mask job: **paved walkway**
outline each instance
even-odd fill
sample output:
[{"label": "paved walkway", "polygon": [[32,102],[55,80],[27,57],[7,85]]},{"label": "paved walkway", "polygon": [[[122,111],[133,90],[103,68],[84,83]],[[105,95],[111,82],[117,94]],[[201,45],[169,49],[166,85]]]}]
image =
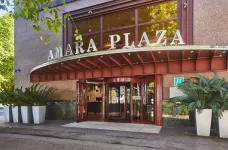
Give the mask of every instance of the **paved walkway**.
[{"label": "paved walkway", "polygon": [[60,139],[68,139],[78,141],[82,141],[99,143],[104,144],[112,144],[130,146],[137,147],[138,149],[145,148],[158,149],[181,150],[228,150],[228,139],[221,139],[214,135],[207,137],[202,137],[196,136],[196,132],[194,128],[186,127],[162,127],[162,128],[159,134],[155,134],[138,132],[123,131],[113,130],[93,129],[83,128],[75,128],[63,127],[63,125],[71,123],[66,121],[47,121],[44,125],[25,124],[5,123],[0,120],[0,134],[5,134],[12,135],[12,137],[19,135],[23,135],[36,136]]},{"label": "paved walkway", "polygon": [[109,130],[125,131],[134,132],[148,133],[152,133],[159,134],[161,129],[161,126],[157,126],[148,124],[139,124],[127,123],[123,123],[105,122],[98,122],[90,121],[86,121],[84,122],[76,123],[76,122],[64,125],[63,126],[63,127],[80,128],[98,129]]}]

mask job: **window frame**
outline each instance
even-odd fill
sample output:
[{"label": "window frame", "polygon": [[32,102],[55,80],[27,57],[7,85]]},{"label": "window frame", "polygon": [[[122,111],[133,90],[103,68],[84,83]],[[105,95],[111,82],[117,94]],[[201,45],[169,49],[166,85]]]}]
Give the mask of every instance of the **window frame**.
[{"label": "window frame", "polygon": [[[176,0],[177,2],[177,11],[178,15],[177,18],[165,19],[157,21],[150,22],[138,23],[138,9],[149,5],[153,5],[162,4],[162,3],[174,1],[175,0],[153,0],[155,1],[147,0],[134,1],[130,0],[117,0],[109,2],[77,10],[70,12],[71,16],[75,23],[75,21],[80,21],[86,19],[98,17],[100,17],[100,31],[93,32],[85,34],[81,36],[100,34],[100,45],[98,46],[102,51],[103,49],[103,35],[104,33],[116,31],[131,28],[135,28],[135,42],[138,43],[139,41],[138,29],[141,26],[151,25],[161,23],[172,21],[177,21],[178,25],[178,28],[182,34],[182,36],[186,44],[189,45],[193,44],[193,0]],[[131,10],[129,9],[134,9],[135,13],[135,23],[136,24],[123,27],[121,27],[113,29],[109,29],[103,30],[103,16],[105,15],[112,14],[117,12]],[[63,17],[63,23],[65,23],[67,28],[63,28],[63,49],[65,49],[66,45],[69,44],[73,45],[73,25],[72,21],[69,21]],[[187,7],[184,7],[184,3],[188,3]]]}]

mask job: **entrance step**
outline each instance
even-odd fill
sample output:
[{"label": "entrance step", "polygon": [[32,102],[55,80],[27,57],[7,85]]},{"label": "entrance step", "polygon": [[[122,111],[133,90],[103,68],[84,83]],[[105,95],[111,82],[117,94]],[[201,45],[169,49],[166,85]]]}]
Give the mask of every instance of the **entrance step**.
[{"label": "entrance step", "polygon": [[148,124],[143,124],[125,123],[107,122],[100,122],[87,121],[78,123],[75,122],[64,125],[63,126],[63,127],[78,128],[83,128],[96,129],[111,130],[124,131],[135,132],[144,133],[148,133],[159,134],[161,129],[161,126],[157,126]]}]

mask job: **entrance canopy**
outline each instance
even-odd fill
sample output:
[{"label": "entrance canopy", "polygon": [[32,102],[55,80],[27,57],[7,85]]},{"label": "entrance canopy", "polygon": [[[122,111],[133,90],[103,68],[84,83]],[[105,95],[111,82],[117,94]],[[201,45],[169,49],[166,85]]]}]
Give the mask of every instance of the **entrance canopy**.
[{"label": "entrance canopy", "polygon": [[98,78],[115,77],[127,77],[145,75],[147,75],[177,73],[200,72],[204,72],[213,70],[226,70],[228,67],[227,56],[228,58],[228,46],[200,46],[192,45],[190,46],[177,46],[155,47],[146,47],[127,49],[120,49],[100,51],[82,54],[63,57],[52,60],[45,63],[37,66],[31,70],[30,75],[31,82],[37,82],[54,81],[63,80],[86,79]]}]

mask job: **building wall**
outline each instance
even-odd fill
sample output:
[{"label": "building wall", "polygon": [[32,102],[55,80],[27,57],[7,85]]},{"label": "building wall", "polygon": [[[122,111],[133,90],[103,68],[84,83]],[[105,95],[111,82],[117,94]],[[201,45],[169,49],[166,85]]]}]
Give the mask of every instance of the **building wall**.
[{"label": "building wall", "polygon": [[194,33],[194,44],[207,45],[216,45],[214,44],[223,45],[228,45],[228,30],[227,32],[228,24],[227,22],[228,18],[228,1],[226,0],[194,0],[194,17],[193,15],[194,21],[194,25],[193,29]]},{"label": "building wall", "polygon": [[60,81],[44,82],[40,83],[46,86],[52,87],[57,89],[54,93],[53,98],[51,99],[56,100],[76,100],[76,80],[69,80],[65,81]]},{"label": "building wall", "polygon": [[[15,85],[19,87],[23,85],[23,87],[25,87],[31,85],[30,80],[30,70],[38,65],[42,64],[46,62],[47,62],[48,54],[49,50],[54,48],[60,45],[62,45],[62,32],[60,32],[60,36],[56,37],[55,33],[51,33],[48,31],[37,33],[36,34],[33,30],[32,24],[21,19],[15,21],[15,69],[19,69],[22,71],[19,73],[15,73]],[[65,6],[59,6],[60,10],[61,10],[60,14],[61,16],[63,12],[68,12],[74,10],[80,9],[86,7],[95,5],[106,2],[110,1],[112,0],[77,0],[77,1],[70,3],[69,3]],[[50,85],[54,85],[59,88],[63,86],[65,91],[60,96],[55,98],[71,99],[76,97],[72,96],[72,97],[68,96],[73,92],[71,91],[76,89],[72,88],[68,89],[64,87],[67,85],[69,87],[75,87],[75,82],[70,82],[70,81],[66,84],[66,80],[61,82],[53,82],[53,84],[48,84]],[[53,41],[49,44],[44,44],[40,39],[40,35],[46,36],[48,38]]]},{"label": "building wall", "polygon": [[[21,19],[15,21],[15,69],[19,69],[22,71],[19,73],[15,73],[15,82],[16,86],[27,86],[31,85],[29,77],[30,77],[30,70],[34,67],[47,61],[48,53],[49,49],[53,49],[57,46],[62,45],[62,32],[58,37],[53,33],[47,32],[35,33],[32,28],[32,24],[25,21]],[[228,19],[228,10],[226,9],[228,6],[228,0],[194,0],[194,15],[193,13],[194,23],[193,27],[194,35],[194,44],[201,45],[228,45],[228,31],[227,33],[228,24],[225,24]],[[44,84],[58,88],[55,99],[75,99],[76,90],[75,81],[57,81],[55,82],[45,82]],[[64,12],[75,10],[86,7],[95,5],[106,2],[110,1],[112,0],[79,0],[75,2],[69,3],[65,6],[60,6],[60,15]],[[169,87],[173,86],[173,78],[182,76],[188,78],[194,74],[173,74],[171,75],[164,75],[163,78],[163,99],[169,99]],[[45,44],[39,39],[40,35],[46,36],[53,41],[49,44]],[[224,70],[221,74],[225,76],[228,72]],[[209,76],[212,74],[210,73],[202,73]]]},{"label": "building wall", "polygon": [[[184,77],[184,79],[189,79],[191,77],[196,76],[196,73],[186,73],[184,74],[171,74],[163,75],[163,100],[168,100],[170,95],[169,90],[169,88],[174,86],[174,78],[179,77]],[[228,71],[217,71],[217,72],[219,76],[219,77],[224,78],[222,77],[227,78],[228,76]],[[213,78],[214,76],[213,72],[206,72],[202,73],[198,73],[201,75],[205,76],[209,78]]]},{"label": "building wall", "polygon": [[[194,0],[193,22],[193,37],[194,45],[228,45],[228,24],[226,20],[228,20],[228,8],[227,10],[228,5],[228,1],[226,0]],[[192,73],[187,73],[185,74],[176,74],[164,75],[163,78],[163,99],[166,100],[169,98],[169,87],[173,87],[173,81],[175,77],[183,77],[186,79],[195,75]],[[227,77],[228,75],[228,71],[220,71],[218,72],[221,77]],[[209,73],[200,73],[208,77],[212,77],[213,73],[211,72]]]}]

